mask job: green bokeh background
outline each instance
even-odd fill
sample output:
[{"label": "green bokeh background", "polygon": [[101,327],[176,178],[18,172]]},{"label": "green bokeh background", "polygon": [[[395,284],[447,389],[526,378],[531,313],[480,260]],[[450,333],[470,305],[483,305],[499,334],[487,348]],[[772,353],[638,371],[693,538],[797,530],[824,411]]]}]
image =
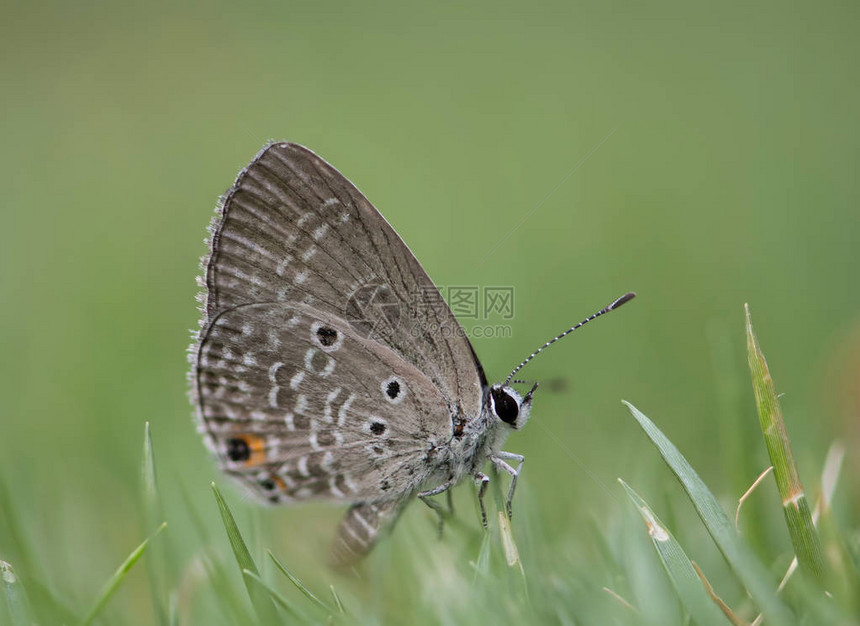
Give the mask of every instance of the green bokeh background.
[{"label": "green bokeh background", "polygon": [[[203,541],[188,522],[183,489],[223,544],[207,483],[221,479],[195,432],[186,393],[185,350],[197,321],[195,276],[214,202],[267,139],[286,139],[310,146],[350,178],[388,218],[439,285],[510,285],[516,289],[512,337],[473,341],[489,375],[498,380],[538,344],[629,289],[640,298],[542,355],[523,373],[529,378],[567,380],[566,390],[539,392],[530,427],[510,439],[507,448],[527,455],[518,505],[540,511],[549,540],[580,535],[592,515],[610,519],[625,507],[615,477],[673,489],[669,476],[619,400],[633,401],[663,428],[729,506],[767,463],[745,368],[742,304],[747,301],[779,389],[802,474],[812,487],[830,441],[839,436],[852,446],[841,506],[857,510],[858,378],[860,374],[860,244],[857,3],[546,2],[404,3],[6,3],[0,7],[0,212],[0,473],[54,585],[83,604],[141,537],[138,476],[143,423],[151,420],[168,518],[181,539],[180,560],[192,556]],[[226,488],[243,519],[266,529],[279,555],[310,579],[327,580],[321,563],[341,510],[321,506],[259,511]],[[425,513],[412,507],[392,545],[434,540]],[[136,572],[115,602],[129,610],[149,611],[145,575]],[[785,535],[765,539],[777,550],[787,548]],[[723,462],[742,445],[744,463]],[[471,513],[466,486],[457,495]],[[0,539],[0,557],[15,550]]]}]

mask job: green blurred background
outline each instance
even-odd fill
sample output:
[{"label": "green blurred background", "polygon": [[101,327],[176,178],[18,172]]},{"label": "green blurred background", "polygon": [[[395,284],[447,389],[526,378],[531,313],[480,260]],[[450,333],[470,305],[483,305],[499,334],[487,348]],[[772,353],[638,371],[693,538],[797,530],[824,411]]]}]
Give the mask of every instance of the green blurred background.
[{"label": "green blurred background", "polygon": [[[195,280],[206,227],[218,197],[267,139],[288,139],[311,147],[351,179],[387,217],[439,285],[511,285],[517,302],[512,338],[473,341],[489,375],[497,380],[543,341],[629,289],[639,292],[637,301],[548,351],[522,373],[529,379],[566,379],[566,390],[540,392],[530,425],[506,446],[528,457],[517,504],[541,512],[543,535],[521,541],[563,541],[587,552],[589,518],[611,518],[627,508],[614,478],[624,476],[657,500],[675,485],[619,400],[628,399],[650,415],[684,452],[728,507],[767,464],[746,369],[742,306],[747,302],[774,375],[804,478],[813,487],[828,445],[837,437],[858,445],[860,346],[858,127],[858,5],[854,3],[549,2],[405,3],[5,3],[0,7],[0,169],[3,173],[0,244],[0,473],[50,583],[84,606],[126,553],[150,531],[140,524],[138,475],[144,422],[151,420],[160,479],[180,564],[205,544],[189,520],[189,507],[201,511],[217,544],[224,544],[207,483],[221,478],[195,432],[186,393],[186,348],[197,321]],[[307,578],[327,581],[321,562],[341,510],[329,506],[257,511],[229,486],[225,493],[249,525]],[[411,541],[434,542],[428,517],[414,505],[390,545],[407,551]],[[136,572],[115,602],[126,609],[149,611],[145,575]],[[857,517],[858,464],[852,454],[840,502]],[[457,494],[471,526],[470,487]],[[0,537],[0,558],[21,549]],[[774,550],[786,550],[786,536],[766,538]]]}]

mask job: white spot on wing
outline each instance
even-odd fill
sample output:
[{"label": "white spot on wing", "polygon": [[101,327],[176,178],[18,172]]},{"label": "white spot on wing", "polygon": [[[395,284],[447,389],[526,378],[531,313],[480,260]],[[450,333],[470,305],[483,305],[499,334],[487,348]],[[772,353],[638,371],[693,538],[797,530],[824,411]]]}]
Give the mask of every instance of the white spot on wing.
[{"label": "white spot on wing", "polygon": [[346,495],[336,486],[336,477],[331,477],[328,482],[329,487],[330,491],[336,498],[342,498]]},{"label": "white spot on wing", "polygon": [[299,371],[290,379],[290,389],[297,390],[305,376],[305,371]]},{"label": "white spot on wing", "polygon": [[333,455],[331,451],[326,451],[323,456],[321,463],[321,467],[326,473],[330,473],[332,469]]},{"label": "white spot on wing", "polygon": [[315,230],[312,237],[316,240],[318,240],[325,236],[328,229],[328,224],[324,223]]},{"label": "white spot on wing", "polygon": [[358,485],[354,481],[351,474],[343,474],[343,480],[348,489],[353,493],[357,493],[359,490]]},{"label": "white spot on wing", "polygon": [[295,413],[302,414],[306,412],[308,407],[308,402],[305,394],[298,394],[295,405],[294,410]]},{"label": "white spot on wing", "polygon": [[347,416],[347,412],[349,409],[352,403],[356,398],[356,394],[350,394],[347,399],[343,404],[338,411],[338,426],[343,426]]},{"label": "white spot on wing", "polygon": [[283,362],[275,362],[268,370],[268,377],[271,383],[276,383],[276,375],[279,369],[283,366]]},{"label": "white spot on wing", "polygon": [[324,415],[323,419],[329,423],[333,422],[332,408],[331,403],[335,400],[342,390],[342,388],[338,387],[328,394],[326,398],[324,409]]},{"label": "white spot on wing", "polygon": [[273,385],[270,390],[268,396],[268,400],[270,408],[278,408],[277,396],[279,392],[280,387],[277,385]]},{"label": "white spot on wing", "polygon": [[268,338],[268,342],[267,346],[270,351],[276,351],[280,346],[280,337],[277,329],[273,328],[269,329],[267,337]]}]

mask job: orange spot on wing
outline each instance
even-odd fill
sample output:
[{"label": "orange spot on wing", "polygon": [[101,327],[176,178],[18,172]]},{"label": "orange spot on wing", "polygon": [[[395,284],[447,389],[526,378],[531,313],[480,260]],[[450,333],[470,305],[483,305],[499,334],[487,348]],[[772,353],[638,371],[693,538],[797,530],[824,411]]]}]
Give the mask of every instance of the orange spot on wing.
[{"label": "orange spot on wing", "polygon": [[246,467],[251,467],[265,463],[266,458],[265,441],[264,437],[253,434],[245,434],[240,436],[246,443],[250,451],[250,455],[245,464]]}]

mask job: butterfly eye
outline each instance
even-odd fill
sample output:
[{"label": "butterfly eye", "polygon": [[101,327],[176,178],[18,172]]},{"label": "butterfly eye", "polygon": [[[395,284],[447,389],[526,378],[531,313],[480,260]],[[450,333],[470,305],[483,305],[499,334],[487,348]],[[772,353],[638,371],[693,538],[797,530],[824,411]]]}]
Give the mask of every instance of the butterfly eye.
[{"label": "butterfly eye", "polygon": [[497,416],[503,421],[509,424],[513,425],[518,417],[519,409],[517,401],[503,389],[499,388],[493,388],[491,392],[494,404],[494,410]]}]

